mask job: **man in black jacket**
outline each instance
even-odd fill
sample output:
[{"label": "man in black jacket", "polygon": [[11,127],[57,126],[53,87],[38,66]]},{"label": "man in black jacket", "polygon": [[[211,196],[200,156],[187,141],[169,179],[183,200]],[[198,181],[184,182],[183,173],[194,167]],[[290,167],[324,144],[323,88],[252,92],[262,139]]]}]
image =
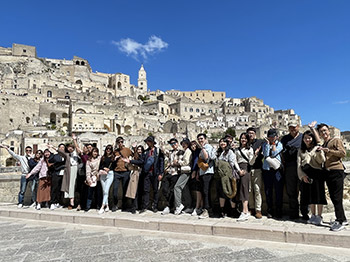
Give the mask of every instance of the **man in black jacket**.
[{"label": "man in black jacket", "polygon": [[158,196],[159,182],[162,179],[164,171],[164,155],[162,151],[154,145],[156,144],[154,136],[148,136],[144,141],[148,147],[145,151],[141,158],[137,160],[130,160],[126,158],[123,158],[123,161],[137,165],[142,167],[142,177],[144,186],[143,189],[143,206],[139,213],[143,213],[148,209],[149,205],[149,199],[151,185],[153,189],[153,204],[151,208],[153,212],[158,212]]},{"label": "man in black jacket", "polygon": [[250,207],[255,210],[255,217],[260,220],[262,217],[261,209],[262,205],[262,197],[261,192],[263,180],[262,177],[262,167],[263,161],[262,146],[266,140],[261,139],[257,139],[256,134],[256,128],[251,127],[246,130],[249,137],[250,144],[257,155],[256,159],[254,163],[251,167],[251,186],[249,204],[253,206],[253,202],[255,207]]},{"label": "man in black jacket", "polygon": [[[293,121],[288,124],[289,134],[282,137],[281,141],[284,149],[282,153],[282,158],[284,166],[284,172],[286,187],[287,194],[289,199],[289,218],[292,220],[299,219],[299,200],[298,202],[300,179],[299,181],[297,170],[297,155],[301,145],[302,139],[302,133],[299,132],[299,123]],[[300,212],[301,210],[303,220],[308,220],[308,205],[300,205]]]}]

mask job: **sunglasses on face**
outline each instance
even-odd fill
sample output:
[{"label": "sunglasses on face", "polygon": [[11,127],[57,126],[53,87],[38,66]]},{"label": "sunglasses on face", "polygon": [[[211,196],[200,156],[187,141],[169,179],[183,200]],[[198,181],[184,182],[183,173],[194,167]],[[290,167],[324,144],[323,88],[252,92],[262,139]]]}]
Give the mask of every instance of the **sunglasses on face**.
[{"label": "sunglasses on face", "polygon": [[171,146],[176,145],[176,143],[170,143]]}]

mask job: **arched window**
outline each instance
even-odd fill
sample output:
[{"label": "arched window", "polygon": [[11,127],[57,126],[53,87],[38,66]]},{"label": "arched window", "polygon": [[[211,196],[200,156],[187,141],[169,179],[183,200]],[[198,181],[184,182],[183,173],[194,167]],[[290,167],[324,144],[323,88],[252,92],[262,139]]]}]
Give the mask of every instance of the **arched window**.
[{"label": "arched window", "polygon": [[74,83],[82,85],[83,84],[81,80],[80,79],[78,80]]},{"label": "arched window", "polygon": [[76,65],[80,65],[79,61],[76,61]]},{"label": "arched window", "polygon": [[47,97],[52,97],[52,91],[47,91]]},{"label": "arched window", "polygon": [[188,111],[193,112],[193,108],[189,108],[191,109]]},{"label": "arched window", "polygon": [[196,111],[198,113],[201,111],[197,108]]},{"label": "arched window", "polygon": [[85,62],[83,61],[81,61],[81,65],[85,65]]}]

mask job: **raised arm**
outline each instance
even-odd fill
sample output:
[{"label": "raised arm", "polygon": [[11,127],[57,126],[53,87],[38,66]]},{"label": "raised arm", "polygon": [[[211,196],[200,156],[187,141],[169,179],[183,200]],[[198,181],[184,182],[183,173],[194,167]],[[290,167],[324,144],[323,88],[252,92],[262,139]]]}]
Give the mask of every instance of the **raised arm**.
[{"label": "raised arm", "polygon": [[75,134],[72,134],[72,136],[73,142],[77,152],[79,155],[82,154],[82,151],[79,146],[77,142],[77,138]]},{"label": "raised arm", "polygon": [[0,148],[3,148],[7,150],[10,155],[18,161],[20,161],[21,156],[19,155],[18,155],[12,151],[9,147],[2,144],[1,143]]},{"label": "raised arm", "polygon": [[316,143],[319,144],[321,143],[321,140],[318,132],[315,127],[317,123],[317,121],[314,121],[308,124],[308,125],[311,131],[314,135],[316,140]]}]

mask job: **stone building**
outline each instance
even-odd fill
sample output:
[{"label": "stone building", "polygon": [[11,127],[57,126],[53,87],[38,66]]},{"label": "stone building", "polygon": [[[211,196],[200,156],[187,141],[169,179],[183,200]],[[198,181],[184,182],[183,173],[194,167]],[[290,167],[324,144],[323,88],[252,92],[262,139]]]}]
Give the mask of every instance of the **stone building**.
[{"label": "stone building", "polygon": [[[41,58],[37,56],[36,48],[32,46],[13,44],[10,48],[0,47],[0,113],[2,117],[0,128],[0,141],[12,147],[18,152],[23,153],[24,146],[30,145],[37,149],[43,149],[47,142],[54,143],[69,142],[71,133],[77,133],[81,144],[92,143],[102,150],[108,143],[113,144],[116,136],[125,136],[127,143],[143,141],[144,137],[151,133],[159,138],[159,142],[165,145],[168,138],[175,136],[181,138],[186,136],[193,140],[199,132],[207,132],[209,136],[221,134],[228,128],[233,128],[238,136],[250,126],[255,126],[259,137],[264,137],[269,128],[276,127],[281,135],[286,134],[290,121],[301,122],[300,117],[292,110],[275,110],[256,97],[242,98],[227,98],[225,92],[216,92],[209,90],[184,91],[176,90],[163,91],[159,90],[151,91],[147,78],[147,72],[142,64],[138,72],[137,85],[132,84],[130,76],[120,72],[112,74],[93,71],[87,59],[75,56],[71,60],[50,58]],[[0,165],[11,163],[6,154],[0,149]],[[335,134],[340,136],[340,132],[334,130]]]}]

